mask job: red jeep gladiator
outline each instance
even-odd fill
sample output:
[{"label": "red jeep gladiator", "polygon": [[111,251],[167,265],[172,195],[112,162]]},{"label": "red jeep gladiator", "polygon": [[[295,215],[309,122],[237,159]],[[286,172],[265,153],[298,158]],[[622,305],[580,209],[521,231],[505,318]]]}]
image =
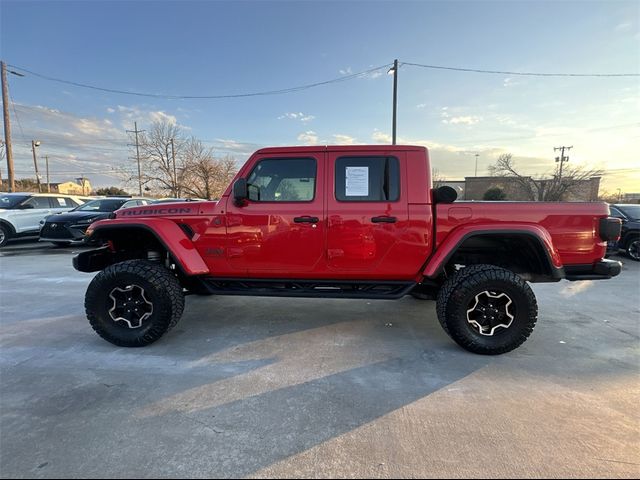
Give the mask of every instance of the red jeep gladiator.
[{"label": "red jeep gladiator", "polygon": [[185,293],[208,294],[373,299],[398,299],[407,294],[437,301],[437,316],[446,333],[463,348],[479,354],[501,354],[517,348],[531,333],[537,320],[537,303],[528,282],[607,279],[619,274],[621,263],[603,259],[607,244],[620,236],[620,219],[610,218],[608,205],[601,203],[453,202],[457,196],[451,187],[432,188],[428,152],[423,146],[369,146],[281,147],[260,149],[246,162],[219,201],[151,205],[119,210],[112,219],[99,221],[88,228],[89,241],[101,247],[75,256],[74,267],[81,272],[98,272],[86,291],[85,307],[90,324],[101,337],[116,345],[131,347],[149,345],[177,324],[183,311]]}]

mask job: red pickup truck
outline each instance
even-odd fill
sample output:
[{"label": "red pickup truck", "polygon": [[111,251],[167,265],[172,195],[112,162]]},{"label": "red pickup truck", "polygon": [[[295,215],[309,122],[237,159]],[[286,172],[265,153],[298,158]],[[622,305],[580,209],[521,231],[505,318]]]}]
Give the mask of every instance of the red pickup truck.
[{"label": "red pickup truck", "polygon": [[90,242],[101,247],[75,256],[74,267],[82,272],[98,272],[87,289],[85,307],[89,321],[98,334],[115,345],[133,347],[152,344],[177,323],[183,311],[185,293],[208,294],[379,299],[397,299],[409,293],[418,298],[436,300],[437,317],[447,334],[464,349],[481,354],[500,354],[515,349],[528,338],[537,320],[537,302],[528,283],[611,278],[620,272],[621,263],[604,259],[607,242],[620,237],[620,220],[609,217],[609,207],[603,203],[454,202],[456,194],[450,187],[432,188],[428,151],[422,146],[370,146],[282,147],[261,149],[251,156],[219,201],[152,205],[119,210],[112,219],[95,222],[87,232]]}]

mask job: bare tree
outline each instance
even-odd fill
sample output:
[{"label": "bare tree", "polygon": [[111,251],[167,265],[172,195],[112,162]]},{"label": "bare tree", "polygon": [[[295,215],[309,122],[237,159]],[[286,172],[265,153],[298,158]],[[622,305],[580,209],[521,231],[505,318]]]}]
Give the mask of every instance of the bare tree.
[{"label": "bare tree", "polygon": [[[176,124],[165,120],[154,122],[148,130],[140,135],[140,145],[142,169],[142,182],[153,190],[170,193],[174,198],[179,196],[185,168],[183,151],[186,142],[182,134],[181,128]],[[137,182],[137,178],[131,179]]]},{"label": "bare tree", "polygon": [[514,179],[531,201],[560,201],[568,195],[577,191],[578,187],[586,181],[596,177],[600,177],[605,173],[601,170],[593,169],[589,169],[579,166],[564,167],[562,177],[560,177],[557,168],[554,175],[549,178],[535,178],[521,174],[517,169],[511,154],[507,153],[499,156],[495,164],[488,168],[492,176],[500,176]]},{"label": "bare tree", "polygon": [[183,151],[184,159],[184,169],[181,178],[181,190],[196,197],[211,199],[220,197],[237,172],[237,166],[235,160],[228,156],[221,159],[215,158],[212,148],[205,147],[200,140],[193,137],[185,143]]}]

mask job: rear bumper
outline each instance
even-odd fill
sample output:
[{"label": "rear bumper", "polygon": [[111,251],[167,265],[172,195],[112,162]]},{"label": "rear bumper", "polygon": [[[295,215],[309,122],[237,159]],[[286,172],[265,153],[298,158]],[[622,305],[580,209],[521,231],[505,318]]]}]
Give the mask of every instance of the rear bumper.
[{"label": "rear bumper", "polygon": [[570,281],[589,280],[609,279],[618,275],[621,271],[622,264],[618,261],[604,259],[594,264],[582,265],[567,265],[564,267],[565,273],[565,278]]}]

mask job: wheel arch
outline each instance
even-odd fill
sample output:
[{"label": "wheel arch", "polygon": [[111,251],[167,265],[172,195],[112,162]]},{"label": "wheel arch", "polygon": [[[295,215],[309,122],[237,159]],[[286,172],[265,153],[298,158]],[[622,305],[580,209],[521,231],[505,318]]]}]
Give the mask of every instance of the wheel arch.
[{"label": "wheel arch", "polygon": [[449,234],[437,249],[435,254],[428,260],[423,270],[425,278],[435,279],[455,264],[492,264],[506,268],[520,274],[530,281],[557,281],[565,277],[559,255],[554,249],[550,234],[543,227],[532,225],[505,228],[477,227],[463,227]]},{"label": "wheel arch", "polygon": [[[89,241],[94,244],[101,244],[108,243],[112,259],[107,265],[121,261],[124,254],[124,259],[145,258],[142,254],[147,251],[159,248],[170,256],[176,266],[184,276],[194,276],[209,273],[208,267],[183,229],[171,220],[155,218],[153,219],[142,219],[137,222],[112,220],[101,221],[96,223],[91,230]],[[92,269],[83,271],[96,271],[107,266],[102,263],[101,268],[84,267]],[[81,265],[81,261],[74,260],[74,264]],[[93,252],[83,252],[79,257]]]},{"label": "wheel arch", "polygon": [[0,225],[7,228],[9,232],[12,236],[16,235],[16,231],[14,226],[8,221],[4,219],[0,219]]}]

